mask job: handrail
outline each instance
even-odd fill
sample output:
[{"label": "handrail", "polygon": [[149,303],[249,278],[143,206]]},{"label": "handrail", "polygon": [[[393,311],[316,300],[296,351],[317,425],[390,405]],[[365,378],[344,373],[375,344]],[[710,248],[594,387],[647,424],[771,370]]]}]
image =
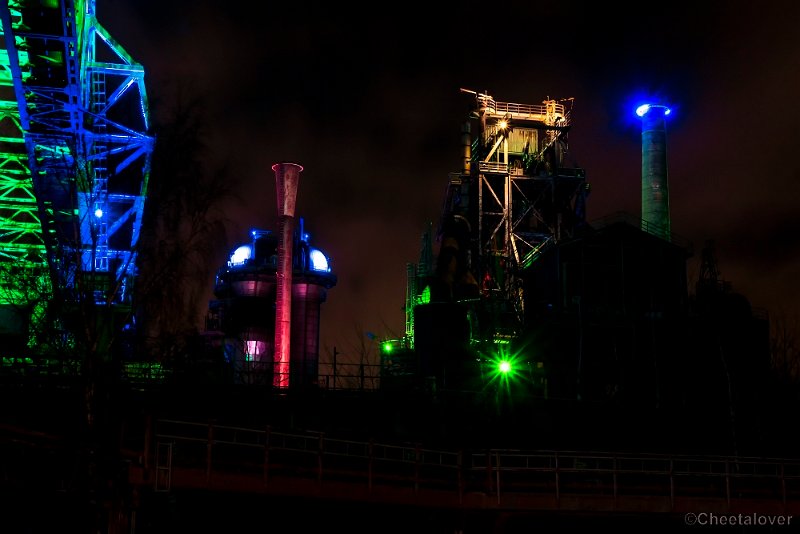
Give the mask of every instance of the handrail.
[{"label": "handrail", "polygon": [[[492,448],[475,451],[425,449],[418,444],[392,444],[327,437],[321,432],[294,433],[263,429],[247,428],[196,422],[160,419],[156,433],[157,439],[192,442],[208,442],[208,427],[213,427],[213,444],[237,445],[244,447],[268,447],[273,450],[320,453],[320,443],[324,443],[323,454],[378,459],[401,462],[416,462],[432,466],[455,466],[459,457],[465,457],[464,469],[484,469],[491,465],[493,469],[504,471],[554,471],[557,467],[561,472],[680,475],[700,475],[800,479],[800,459],[649,453],[631,453],[498,449]],[[487,463],[486,459],[499,458],[497,463]]]},{"label": "handrail", "polygon": [[[687,500],[701,499],[706,503],[715,502],[729,511],[773,510],[778,505],[787,513],[800,512],[800,459],[760,458],[540,450],[478,449],[465,451],[428,449],[417,443],[394,444],[342,439],[320,432],[290,433],[266,427],[262,430],[164,419],[157,421],[155,447],[169,445],[171,453],[170,472],[158,474],[168,478],[172,487],[183,487],[246,491],[264,491],[294,494],[295,488],[314,488],[320,494],[341,498],[344,490],[351,499],[376,499],[407,502],[410,497],[429,505],[487,508],[493,506],[509,509],[543,508],[569,510],[595,510],[598,505],[608,510],[644,512],[643,503],[649,503],[649,511],[658,512],[686,505]],[[142,481],[154,479],[143,475]]]},{"label": "handrail", "polygon": [[517,103],[496,101],[492,98],[487,96],[482,95],[478,98],[482,107],[494,114],[501,115],[509,114],[541,120],[548,124],[554,124],[558,121],[560,125],[565,126],[568,120],[568,116],[565,111],[565,106],[554,101],[545,101],[542,105],[532,104],[521,104]]}]

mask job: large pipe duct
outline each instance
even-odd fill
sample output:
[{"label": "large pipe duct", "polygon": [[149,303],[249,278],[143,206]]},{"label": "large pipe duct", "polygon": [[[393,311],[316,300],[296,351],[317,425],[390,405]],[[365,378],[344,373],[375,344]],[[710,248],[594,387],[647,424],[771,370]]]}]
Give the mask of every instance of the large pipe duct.
[{"label": "large pipe duct", "polygon": [[462,173],[468,177],[471,173],[471,158],[472,160],[471,147],[472,142],[471,135],[471,126],[469,120],[462,125],[461,135],[462,155]]},{"label": "large pipe duct", "polygon": [[666,117],[670,112],[669,108],[662,105],[642,105],[637,110],[637,114],[642,118],[642,145],[641,206],[642,230],[668,240],[671,233],[670,222],[666,143]]},{"label": "large pipe duct", "polygon": [[291,322],[293,250],[296,199],[300,174],[304,167],[294,163],[277,163],[271,167],[275,174],[277,191],[278,223],[280,235],[277,251],[276,292],[275,339],[273,365],[273,387],[288,388],[290,376]]}]

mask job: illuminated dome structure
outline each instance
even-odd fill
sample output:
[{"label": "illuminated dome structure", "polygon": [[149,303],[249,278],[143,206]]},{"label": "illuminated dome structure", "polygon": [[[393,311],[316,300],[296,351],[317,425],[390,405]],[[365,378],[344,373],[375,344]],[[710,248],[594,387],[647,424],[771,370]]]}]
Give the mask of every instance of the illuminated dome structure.
[{"label": "illuminated dome structure", "polygon": [[232,367],[234,383],[272,385],[281,388],[303,388],[316,386],[318,373],[320,308],[327,297],[327,290],[336,284],[336,275],[332,272],[330,259],[323,251],[311,245],[310,236],[304,230],[303,221],[301,217],[293,235],[291,254],[291,278],[290,355],[288,370],[284,370],[280,361],[276,356],[276,315],[280,269],[279,252],[280,234],[269,230],[251,229],[251,241],[239,245],[231,251],[227,265],[218,271],[214,290],[215,300],[211,301],[209,311],[209,325],[221,333],[225,361]]}]

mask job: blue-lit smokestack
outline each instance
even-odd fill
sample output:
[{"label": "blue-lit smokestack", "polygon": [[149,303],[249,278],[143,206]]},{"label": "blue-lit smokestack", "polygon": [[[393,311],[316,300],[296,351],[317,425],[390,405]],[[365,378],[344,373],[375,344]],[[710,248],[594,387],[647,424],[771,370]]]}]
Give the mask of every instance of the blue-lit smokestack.
[{"label": "blue-lit smokestack", "polygon": [[647,232],[665,239],[670,239],[671,230],[670,224],[666,137],[666,117],[670,112],[669,108],[662,105],[645,104],[636,108],[636,113],[642,120],[642,172],[641,207],[642,229]]}]

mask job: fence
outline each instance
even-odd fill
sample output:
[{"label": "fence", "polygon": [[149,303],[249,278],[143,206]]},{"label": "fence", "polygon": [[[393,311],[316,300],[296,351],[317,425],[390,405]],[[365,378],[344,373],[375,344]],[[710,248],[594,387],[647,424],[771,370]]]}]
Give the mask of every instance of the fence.
[{"label": "fence", "polygon": [[709,456],[598,453],[562,451],[531,451],[500,449],[468,450],[433,450],[416,443],[392,444],[331,438],[322,433],[286,433],[269,428],[257,429],[159,419],[155,434],[159,450],[169,450],[169,457],[158,459],[156,469],[162,473],[161,480],[167,479],[173,469],[204,469],[207,483],[214,473],[224,472],[258,476],[266,486],[275,478],[309,479],[319,485],[325,482],[347,483],[371,491],[380,486],[398,487],[416,493],[434,490],[447,492],[460,504],[469,493],[490,496],[498,505],[518,495],[536,495],[557,503],[566,497],[601,497],[615,501],[640,497],[659,498],[673,508],[677,499],[714,500],[729,507],[734,500],[761,501],[784,507],[790,502],[800,507],[800,460]]}]

